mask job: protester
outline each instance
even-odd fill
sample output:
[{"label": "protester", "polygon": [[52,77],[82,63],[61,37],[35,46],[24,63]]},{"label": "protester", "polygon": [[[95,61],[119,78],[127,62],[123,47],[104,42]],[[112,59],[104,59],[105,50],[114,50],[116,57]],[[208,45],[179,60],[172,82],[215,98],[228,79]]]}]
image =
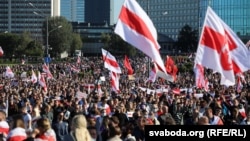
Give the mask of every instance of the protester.
[{"label": "protester", "polygon": [[[49,124],[54,129],[58,139],[68,133],[68,137],[78,132],[78,127],[87,132],[88,127],[96,127],[97,138],[91,136],[85,138],[100,141],[104,141],[111,138],[111,128],[118,126],[121,131],[121,135],[116,134],[122,139],[128,138],[131,136],[136,138],[136,140],[145,140],[144,130],[146,125],[192,125],[207,124],[204,119],[207,117],[210,125],[220,124],[227,125],[244,125],[249,124],[250,119],[248,114],[250,102],[250,72],[248,71],[243,73],[245,79],[240,86],[236,85],[228,87],[220,84],[220,75],[210,70],[206,70],[205,74],[208,80],[208,88],[198,88],[195,83],[195,77],[194,72],[185,70],[178,73],[175,82],[171,82],[158,78],[153,82],[148,81],[148,70],[146,69],[147,59],[143,57],[135,57],[130,59],[132,67],[134,68],[134,78],[128,77],[126,69],[122,63],[123,57],[118,55],[117,60],[123,72],[119,76],[119,85],[120,91],[114,91],[110,82],[110,71],[103,66],[103,61],[101,57],[81,57],[82,60],[80,64],[76,64],[74,59],[61,62],[49,63],[49,70],[54,78],[49,78],[42,68],[43,64],[32,64],[14,65],[10,67],[15,75],[12,79],[4,77],[6,70],[6,66],[0,66],[0,70],[1,74],[0,81],[3,87],[0,87],[0,93],[1,97],[0,104],[0,124],[1,130],[7,131],[5,134],[8,135],[7,129],[8,125],[7,121],[11,121],[14,115],[21,112],[24,121],[25,129],[30,132],[32,131],[40,135],[37,129],[37,123],[40,118],[48,118]],[[39,72],[45,79],[46,87],[38,81],[36,82],[31,81],[31,70],[25,68],[32,68],[36,75]],[[187,59],[183,56],[175,56],[175,62],[177,66],[183,66],[187,64],[193,65],[192,59]],[[77,121],[73,122],[77,116],[83,116],[87,119],[81,124],[76,124]],[[23,78],[19,76],[23,71],[27,71],[27,76]],[[65,131],[63,134],[59,134],[58,129]],[[61,122],[69,126],[61,126]],[[135,127],[126,127],[131,124]],[[90,131],[94,134],[94,129]],[[127,128],[130,132],[125,132]]]},{"label": "protester", "polygon": [[7,137],[7,141],[23,141],[27,138],[27,134],[25,129],[25,125],[22,115],[13,115],[11,120],[10,123],[10,128],[11,126],[10,132],[9,132]]}]

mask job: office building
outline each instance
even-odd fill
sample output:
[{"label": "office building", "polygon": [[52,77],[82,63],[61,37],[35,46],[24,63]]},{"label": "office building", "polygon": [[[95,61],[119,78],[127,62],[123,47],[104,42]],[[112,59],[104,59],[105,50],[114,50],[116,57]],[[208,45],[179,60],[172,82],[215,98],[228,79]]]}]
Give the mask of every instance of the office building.
[{"label": "office building", "polygon": [[185,0],[137,0],[141,7],[146,11],[153,22],[158,32],[164,34],[168,36],[176,41],[178,37],[179,32],[184,25],[188,25],[192,27],[192,29],[198,30],[199,34],[203,25],[204,18],[206,13],[207,6],[210,5],[214,10],[234,31],[236,33],[242,38],[248,38],[250,33],[249,29],[250,21],[249,17],[250,15],[250,1],[244,0]]},{"label": "office building", "polygon": [[108,23],[106,24],[110,25],[110,15],[111,7],[111,0],[85,0],[85,22],[90,23]]},{"label": "office building", "polygon": [[35,39],[42,41],[43,40],[42,35],[42,28],[43,24],[46,19],[46,17],[56,16],[60,16],[60,8],[58,7],[60,3],[60,0],[28,0],[30,1],[22,0],[1,0],[0,3],[0,32],[4,32],[7,31],[11,33],[20,34],[21,34],[26,31],[31,33],[31,36]]},{"label": "office building", "polygon": [[85,0],[61,0],[61,16],[65,17],[68,21],[75,22],[84,22],[85,20],[85,11],[84,13],[85,5]]}]

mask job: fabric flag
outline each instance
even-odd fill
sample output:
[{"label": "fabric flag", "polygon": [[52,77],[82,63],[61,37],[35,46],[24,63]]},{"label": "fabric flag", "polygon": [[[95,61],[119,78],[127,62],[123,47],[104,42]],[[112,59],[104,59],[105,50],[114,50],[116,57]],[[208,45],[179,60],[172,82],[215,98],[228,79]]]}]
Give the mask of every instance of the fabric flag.
[{"label": "fabric flag", "polygon": [[200,64],[203,66],[213,70],[221,74],[221,85],[230,86],[235,85],[235,78],[234,74],[240,73],[246,71],[250,68],[249,58],[248,55],[248,51],[246,47],[243,43],[224,21],[222,21],[218,15],[209,7],[208,8],[206,14],[204,23],[197,51],[195,60],[195,64]]},{"label": "fabric flag", "polygon": [[13,72],[8,65],[6,68],[5,76],[8,78],[13,78],[14,77],[14,73]]},{"label": "fabric flag", "polygon": [[26,140],[27,136],[26,130],[23,128],[18,127],[16,128],[15,128],[9,131],[11,132],[8,133],[7,140],[8,141],[21,141]]},{"label": "fabric flag", "polygon": [[46,82],[43,74],[42,76],[39,71],[38,73],[38,80],[39,84],[43,87],[44,91],[47,92],[47,87]]},{"label": "fabric flag", "polygon": [[164,64],[159,52],[160,46],[157,41],[157,32],[151,20],[146,13],[135,0],[125,0],[120,12],[120,14],[114,32],[122,38],[122,39],[141,51],[151,58],[154,62],[156,62],[159,68],[159,69],[163,71],[163,74],[167,75],[166,73]]},{"label": "fabric flag", "polygon": [[37,83],[37,77],[34,71],[32,70],[31,82],[34,84],[35,83]]},{"label": "fabric flag", "polygon": [[4,52],[1,46],[0,47],[0,57],[3,56]]},{"label": "fabric flag", "polygon": [[243,87],[243,85],[241,81],[241,77],[239,75],[237,78],[237,89],[236,87],[237,92],[241,92],[241,91]]},{"label": "fabric flag", "polygon": [[127,56],[128,55],[125,55],[124,64],[125,68],[126,67],[128,74],[128,75],[132,75],[133,73],[133,69]]},{"label": "fabric flag", "polygon": [[52,79],[53,77],[52,73],[50,72],[49,67],[45,64],[43,64],[42,69],[43,67],[43,72],[45,72],[48,79]]},{"label": "fabric flag", "polygon": [[114,56],[109,53],[109,52],[104,49],[102,49],[102,53],[104,62],[104,67],[113,72],[117,73],[121,73],[121,70],[119,65]]},{"label": "fabric flag", "polygon": [[111,78],[111,87],[114,92],[119,93],[120,92],[119,85],[119,79],[120,77],[118,76],[120,75],[114,72],[110,72]]},{"label": "fabric flag", "polygon": [[172,76],[174,81],[176,81],[178,69],[173,60],[170,56],[167,56],[166,59],[165,63],[166,71],[166,72]]},{"label": "fabric flag", "polygon": [[151,83],[155,82],[155,81],[157,77],[157,66],[154,62],[154,64],[149,75],[149,77],[147,81],[145,82],[153,82]]},{"label": "fabric flag", "polygon": [[199,64],[196,64],[194,69],[195,75],[195,84],[197,88],[202,88],[203,86],[203,82],[205,81],[204,76],[204,67]]}]

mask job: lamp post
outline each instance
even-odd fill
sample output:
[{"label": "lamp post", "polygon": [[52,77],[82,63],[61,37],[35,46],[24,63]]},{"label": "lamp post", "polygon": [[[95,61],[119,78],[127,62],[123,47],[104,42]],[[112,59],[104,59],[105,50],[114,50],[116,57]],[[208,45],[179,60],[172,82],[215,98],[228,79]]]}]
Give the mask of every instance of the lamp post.
[{"label": "lamp post", "polygon": [[38,14],[35,10],[33,13],[46,19],[46,57],[50,57],[49,52],[49,33],[53,32],[53,31],[58,29],[62,27],[61,25],[60,25],[53,29],[49,31],[48,27],[49,25],[48,21],[49,17],[50,16],[47,16],[43,13],[45,12],[43,12],[32,4],[33,3],[29,3],[29,5],[33,7],[34,9],[39,11],[39,12]]}]

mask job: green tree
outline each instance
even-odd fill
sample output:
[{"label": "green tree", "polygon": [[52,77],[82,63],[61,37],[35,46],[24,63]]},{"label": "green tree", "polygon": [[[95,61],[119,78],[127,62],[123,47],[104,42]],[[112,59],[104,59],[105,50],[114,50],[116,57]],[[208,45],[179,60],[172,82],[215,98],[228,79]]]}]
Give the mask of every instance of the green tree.
[{"label": "green tree", "polygon": [[42,44],[38,42],[35,40],[34,40],[30,42],[25,49],[25,55],[28,56],[33,56],[42,57],[44,53],[44,51],[42,47]]},{"label": "green tree", "polygon": [[135,56],[137,52],[135,47],[132,46],[126,42],[121,39],[118,35],[114,34],[102,34],[101,39],[104,44],[104,48],[105,48],[113,52],[113,53],[120,54],[126,54],[130,56]]},{"label": "green tree", "polygon": [[[72,40],[72,25],[68,22],[66,18],[59,16],[57,17],[52,17],[48,19],[48,30],[49,34],[48,38],[50,50],[49,49],[49,54],[53,57],[55,57],[59,55],[61,53],[65,51],[70,51],[70,47]],[[43,26],[43,29],[44,39],[46,42],[46,32],[47,34],[46,27],[46,21]],[[60,29],[58,28],[61,27]]]},{"label": "green tree", "polygon": [[18,45],[16,49],[15,47],[15,56],[18,57],[22,57],[25,53],[25,49],[26,49],[28,45],[32,40],[30,32],[24,31],[26,32],[23,32],[20,36],[19,40],[19,44]]},{"label": "green tree", "polygon": [[178,42],[177,40],[176,44],[178,48],[178,50],[181,50],[183,52],[192,52],[196,51],[198,43],[198,30],[193,30],[189,25],[185,25],[180,31],[178,37]]},{"label": "green tree", "polygon": [[13,54],[14,56],[15,50],[18,46],[19,40],[19,36],[15,34],[9,33],[1,33],[0,36],[0,45],[2,48],[4,52],[4,56],[7,57],[11,57]]},{"label": "green tree", "polygon": [[81,50],[82,48],[83,43],[81,38],[80,35],[81,34],[73,33],[72,36],[72,41],[70,49],[70,54],[73,55],[75,51],[76,50]]}]

